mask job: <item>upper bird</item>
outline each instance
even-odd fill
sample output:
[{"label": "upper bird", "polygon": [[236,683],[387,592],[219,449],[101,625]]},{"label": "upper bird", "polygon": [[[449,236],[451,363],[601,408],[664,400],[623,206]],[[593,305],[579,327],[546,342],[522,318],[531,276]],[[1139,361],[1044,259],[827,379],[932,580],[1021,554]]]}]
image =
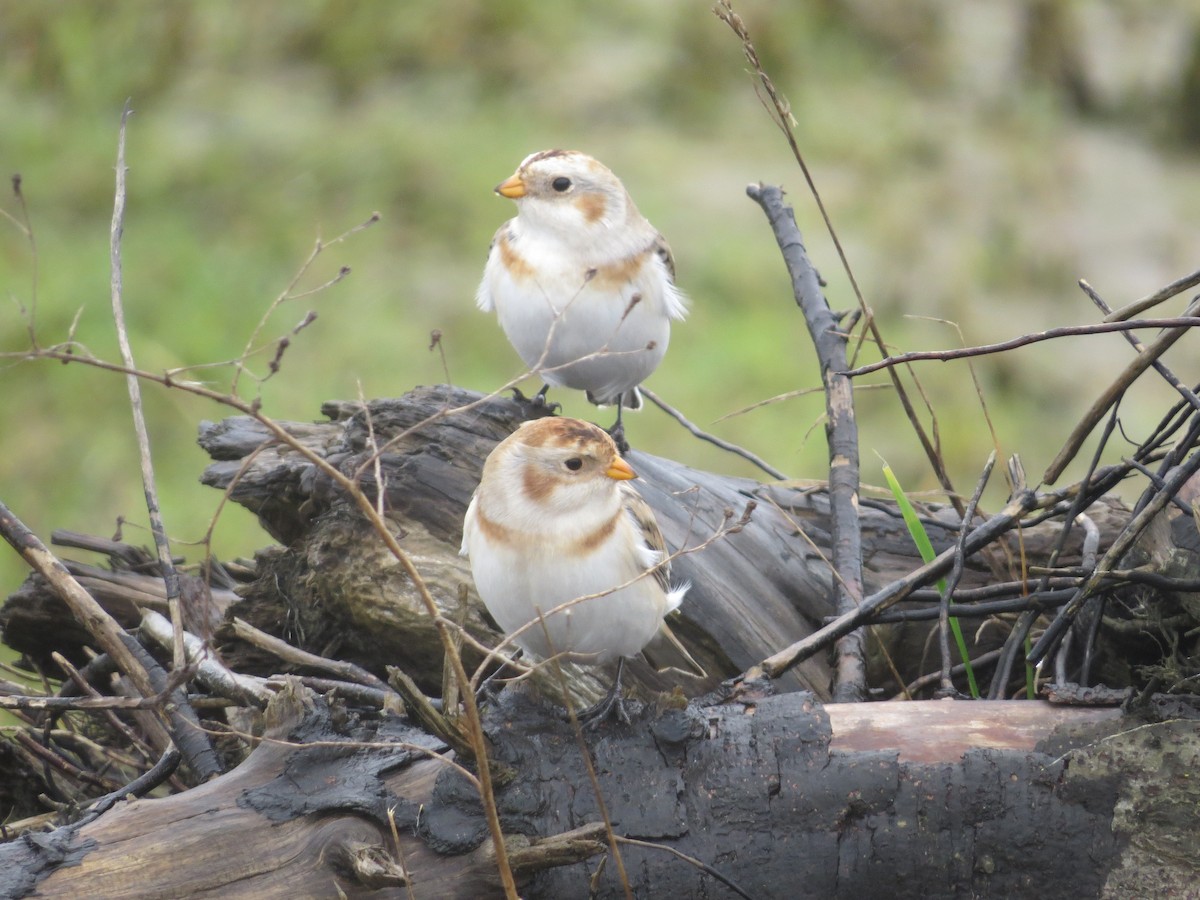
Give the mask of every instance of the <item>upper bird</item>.
[{"label": "upper bird", "polygon": [[[609,435],[593,424],[570,418],[548,417],[526,422],[491,451],[465,517],[462,553],[468,555],[479,595],[499,626],[523,649],[543,659],[561,652],[597,664],[638,654],[664,626],[664,615],[678,607],[688,586],[671,586],[663,538],[650,507],[627,482],[636,477]],[[612,693],[590,712],[603,717],[615,706],[620,714],[620,665]],[[555,608],[581,597],[591,597],[560,609]]]},{"label": "upper bird", "polygon": [[674,285],[674,261],[665,239],[639,212],[620,180],[600,162],[580,152],[554,149],[531,154],[495,191],[517,203],[517,216],[503,224],[494,236],[476,302],[483,311],[495,310],[506,336],[530,369],[538,373],[545,383],[539,397],[552,385],[585,390],[590,401],[599,405],[617,404],[617,422],[609,432],[623,445],[622,408],[639,409],[642,401],[637,386],[656,369],[668,348],[671,319],[682,320],[687,312],[684,295]]}]

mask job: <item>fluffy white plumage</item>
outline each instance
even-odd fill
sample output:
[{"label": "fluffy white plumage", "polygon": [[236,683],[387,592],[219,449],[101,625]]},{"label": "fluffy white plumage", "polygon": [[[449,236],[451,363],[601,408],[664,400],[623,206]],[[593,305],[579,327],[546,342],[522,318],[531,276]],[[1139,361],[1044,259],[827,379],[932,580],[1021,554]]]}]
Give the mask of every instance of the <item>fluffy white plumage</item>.
[{"label": "fluffy white plumage", "polygon": [[496,232],[476,299],[480,310],[496,311],[502,329],[525,363],[549,385],[585,390],[593,403],[636,409],[642,404],[636,387],[656,369],[668,348],[671,319],[683,319],[687,311],[683,294],[674,286],[674,264],[668,244],[638,210],[620,180],[597,160],[576,151],[550,150],[529,155],[496,192],[515,201],[519,212]]},{"label": "fluffy white plumage", "polygon": [[[465,515],[462,553],[469,556],[479,595],[501,628],[510,634],[533,622],[515,637],[515,644],[542,659],[563,652],[597,664],[637,654],[663,626],[663,617],[678,606],[688,586],[670,586],[663,539],[648,504],[626,482],[637,476],[619,454],[613,440],[597,426],[574,419],[551,417],[527,422],[495,448],[486,461],[480,483]],[[608,592],[553,613],[554,608],[575,598]],[[546,629],[537,619],[545,614]]]}]

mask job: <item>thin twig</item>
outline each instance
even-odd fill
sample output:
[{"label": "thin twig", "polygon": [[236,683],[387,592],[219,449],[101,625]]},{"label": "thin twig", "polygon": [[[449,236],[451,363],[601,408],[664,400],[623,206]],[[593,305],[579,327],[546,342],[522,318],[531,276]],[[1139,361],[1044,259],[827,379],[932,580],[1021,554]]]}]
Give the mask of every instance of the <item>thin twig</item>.
[{"label": "thin twig", "polygon": [[1195,450],[1190,458],[1170,472],[1164,482],[1163,488],[1137,513],[1126,523],[1097,565],[1096,569],[1079,590],[1075,598],[1065,606],[1029,652],[1028,661],[1036,667],[1051,650],[1065,628],[1086,600],[1095,595],[1105,583],[1105,575],[1119,563],[1137,539],[1185,482],[1200,470],[1200,450]]},{"label": "thin twig", "polygon": [[642,384],[639,388],[640,393],[683,426],[694,436],[745,459],[777,480],[785,480],[787,476],[750,451],[700,429],[690,421],[679,411],[665,402]]},{"label": "thin twig", "polygon": [[[762,65],[744,22],[733,10],[730,0],[719,0],[713,10],[720,20],[726,23],[741,42],[744,54],[757,76],[762,89],[771,102],[763,104],[785,137],[821,215],[852,289],[867,330],[882,355],[887,355],[887,344],[864,297],[832,221],[799,148],[794,129],[795,122],[788,101],[778,90]],[[889,368],[888,373],[899,400],[914,430],[938,481],[961,517],[963,508],[935,441],[931,440],[917,415],[911,400],[895,370]],[[915,373],[909,374],[918,385]]]},{"label": "thin twig", "polygon": [[[1168,384],[1177,390],[1184,399],[1196,410],[1200,412],[1200,396],[1185,386],[1161,360],[1155,360],[1152,366]],[[1086,280],[1080,278],[1078,285],[1100,310],[1107,315],[1112,315],[1112,309]],[[1126,330],[1120,332],[1137,353],[1144,352],[1145,346],[1131,330]]]},{"label": "thin twig", "polygon": [[[817,631],[761,662],[761,667],[770,678],[777,678],[791,668],[867,622],[873,614],[892,605],[907,596],[918,586],[938,577],[948,571],[958,548],[948,548],[928,563],[864,599],[861,605],[853,612],[841,615]],[[1000,511],[970,533],[964,545],[966,553],[972,553],[989,544],[1015,526],[1032,510],[1059,505],[1065,496],[1074,490],[1073,486],[1050,494],[1039,494],[1026,490],[1015,497]]]},{"label": "thin twig", "polygon": [[713,867],[696,858],[682,852],[675,848],[665,844],[652,842],[633,838],[617,836],[617,842],[623,844],[667,852],[687,862],[706,874],[714,878],[746,900],[754,900],[753,896],[740,887],[737,883]]},{"label": "thin twig", "polygon": [[[127,374],[126,379],[138,448],[145,499],[152,533],[160,565],[160,573],[164,581],[170,617],[175,634],[172,651],[173,669],[183,669],[186,664],[183,642],[183,626],[180,605],[180,584],[178,572],[174,565],[159,503],[148,434],[143,407],[139,379]],[[122,359],[126,368],[132,371],[136,368],[128,334],[123,305],[123,276],[121,252],[126,196],[126,180],[125,149],[127,122],[132,110],[127,99],[122,115],[119,132],[114,205],[110,239],[111,291],[112,312]]]},{"label": "thin twig", "polygon": [[350,662],[329,659],[295,647],[280,639],[258,629],[236,616],[232,623],[233,632],[236,637],[291,664],[331,672],[346,680],[370,687],[399,699],[399,695],[385,682],[366,670]]},{"label": "thin twig", "polygon": [[915,351],[887,356],[879,361],[854,368],[843,372],[847,377],[854,378],[903,365],[921,361],[950,361],[1000,353],[1046,341],[1069,337],[1125,332],[1141,329],[1184,328],[1200,326],[1200,317],[1185,316],[1058,327],[1020,336],[996,343],[934,351]]},{"label": "thin twig", "polygon": [[980,499],[988,482],[996,460],[996,453],[994,449],[989,455],[972,496],[968,502],[959,532],[953,566],[949,575],[940,602],[938,628],[940,653],[942,658],[941,683],[941,690],[951,695],[954,690],[951,674],[951,658],[949,634],[950,598],[960,581],[965,568],[966,554],[965,542]]},{"label": "thin twig", "polygon": [[1108,314],[1105,321],[1119,321],[1128,319],[1158,304],[1200,284],[1200,269],[1172,282],[1150,295]]}]

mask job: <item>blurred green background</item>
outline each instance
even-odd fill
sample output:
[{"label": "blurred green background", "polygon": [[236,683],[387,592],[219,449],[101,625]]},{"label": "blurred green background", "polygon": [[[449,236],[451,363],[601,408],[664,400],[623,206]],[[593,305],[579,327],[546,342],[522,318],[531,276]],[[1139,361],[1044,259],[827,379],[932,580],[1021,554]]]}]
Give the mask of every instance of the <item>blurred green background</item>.
[{"label": "blurred green background", "polygon": [[[277,337],[314,310],[318,320],[293,340],[280,373],[260,387],[264,411],[281,419],[314,420],[324,399],[399,395],[413,386],[446,380],[486,392],[521,370],[493,318],[475,311],[472,297],[493,231],[514,209],[490,190],[529,152],[556,146],[583,149],[609,164],[672,246],[693,310],[649,385],[700,425],[752,449],[795,478],[823,478],[826,467],[819,392],[715,422],[766,397],[819,385],[808,339],[765,219],[743,190],[755,180],[785,185],[835,310],[855,302],[796,165],[757,99],[738,42],[703,0],[576,2],[119,2],[7,0],[0,23],[0,155],[6,174],[20,173],[36,248],[9,219],[0,227],[0,352],[21,353],[33,314],[42,346],[74,337],[100,358],[119,358],[109,306],[108,239],[119,114],[127,96],[135,109],[128,131],[129,197],[124,244],[125,306],[138,365],[154,371],[232,360],[320,237],[330,239],[380,211],[380,223],[321,254],[299,288],[315,287],[347,264],[354,274],[330,290],[282,304],[264,333]],[[1074,283],[1085,276],[1115,307],[1200,266],[1200,16],[1193,2],[909,2],[744,0],[737,5],[775,82],[791,101],[800,142],[868,301],[897,350],[957,346],[956,321],[971,344],[1099,317]],[[1,367],[0,498],[43,538],[55,527],[107,534],[126,516],[125,538],[150,543],[124,379],[80,365],[17,361],[9,354]],[[1119,336],[1061,341],[975,362],[1005,454],[1019,451],[1034,482],[1077,419],[1131,353]],[[194,443],[197,423],[228,414],[218,405],[148,384],[144,392],[166,525],[191,560],[220,498],[196,481],[207,459]],[[968,494],[992,445],[964,363],[918,366],[957,487]],[[890,391],[859,395],[864,481],[880,483],[878,453],[914,492],[935,484]],[[755,476],[748,464],[697,441],[652,407],[627,423],[633,445],[701,467]],[[231,508],[217,525],[215,551],[246,556],[268,541],[248,514]],[[1149,379],[1123,406],[1125,431],[1136,439],[1157,419],[1171,396]],[[1168,360],[1186,381],[1200,377],[1193,340],[1184,339]],[[565,412],[610,424],[611,414],[558,390]],[[22,562],[0,551],[0,588],[7,594],[25,577]],[[204,368],[189,377],[227,386],[229,369]],[[428,348],[431,330],[441,329],[446,363]],[[10,193],[0,208],[20,222],[26,213]]]}]

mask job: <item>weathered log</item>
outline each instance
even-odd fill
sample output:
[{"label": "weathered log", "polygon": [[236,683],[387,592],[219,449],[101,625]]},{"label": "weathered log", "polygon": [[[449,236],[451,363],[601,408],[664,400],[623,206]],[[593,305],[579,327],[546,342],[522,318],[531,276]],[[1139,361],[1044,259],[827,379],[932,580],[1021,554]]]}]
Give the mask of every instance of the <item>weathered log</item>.
[{"label": "weathered log", "polygon": [[[1185,787],[1200,758],[1195,721],[1172,720],[1134,727],[1114,709],[1083,709],[1028,703],[930,701],[907,704],[821,706],[809,694],[793,693],[704,708],[647,710],[631,726],[607,725],[586,740],[615,833],[638,842],[618,844],[622,862],[636,897],[735,896],[714,871],[752,897],[1182,896],[1194,886],[1195,866],[1180,844],[1194,825],[1194,793]],[[499,897],[476,791],[458,771],[412,748],[437,744],[394,718],[363,722],[332,716],[326,704],[291,689],[273,702],[271,734],[237,770],[172,798],[124,802],[94,821],[0,846],[0,895],[58,897]],[[623,895],[613,859],[592,882],[608,848],[577,740],[561,718],[519,692],[511,692],[485,719],[496,757],[515,775],[496,795],[525,898],[585,897],[594,882],[601,898]],[[530,849],[532,843],[566,832],[574,839]],[[700,860],[709,869],[698,869],[670,851]]]},{"label": "weathered log", "polygon": [[[1066,709],[1039,702],[819,705],[828,690],[829,666],[817,657],[778,683],[788,693],[768,698],[742,683],[733,703],[662,701],[628,727],[608,725],[584,737],[616,835],[668,846],[709,866],[700,870],[664,849],[618,844],[631,885],[642,896],[724,896],[727,878],[753,896],[1038,894],[1047,897],[1118,895],[1153,870],[1163,890],[1186,883],[1191,864],[1171,847],[1190,829],[1187,771],[1197,762],[1193,722],[1130,722],[1112,709]],[[291,688],[278,702],[276,731],[304,747],[266,741],[228,775],[171,797],[120,804],[94,821],[0,846],[0,893],[255,896],[405,896],[410,878],[416,896],[483,897],[498,891],[477,791],[455,769],[395,746],[438,744],[393,716],[348,709]],[[283,545],[260,554],[255,572],[228,611],[307,647],[382,674],[385,663],[400,664],[437,693],[442,663],[427,616],[383,545],[317,467],[296,450],[263,443],[267,433],[253,420],[235,419],[205,428],[203,442],[217,460],[204,477],[255,511]],[[672,549],[704,547],[679,557],[675,566],[693,585],[676,630],[717,679],[737,673],[815,627],[829,614],[828,507],[822,487],[720,477],[634,451],[629,456]],[[288,427],[311,448],[374,492],[381,482],[387,518],[448,615],[454,616],[470,570],[457,553],[462,513],[490,447],[539,408],[442,387],[417,390],[401,400],[326,405],[330,423]],[[522,692],[508,691],[486,713],[493,758],[511,778],[497,794],[509,850],[529,897],[583,897],[608,844],[575,737],[557,715]],[[866,590],[875,590],[919,565],[892,504],[862,501]],[[133,620],[131,597],[155,593],[137,574],[91,570],[94,590]],[[221,649],[237,671],[274,675],[284,668],[227,634]],[[1046,562],[1058,527],[1050,523],[1022,533],[1023,564]],[[6,633],[61,646],[66,630],[19,628],[26,606],[5,608]],[[954,515],[930,509],[925,522],[938,549],[955,543]],[[500,637],[476,602],[461,613],[465,629],[489,644]],[[1103,535],[1112,534],[1125,518],[1118,504],[1091,509]],[[585,699],[605,683],[594,672],[575,671],[574,699]],[[597,881],[601,897],[623,893],[611,857]],[[992,582],[992,566],[970,560],[965,586]],[[679,678],[641,667],[642,684],[661,690]],[[757,505],[744,527],[707,541],[741,516],[752,499]],[[399,851],[386,819],[395,806]]]},{"label": "weathered log", "polygon": [[[308,648],[336,647],[338,655],[377,670],[381,659],[403,666],[434,691],[428,673],[440,673],[440,646],[410,584],[360,518],[312,464],[291,449],[272,444],[266,431],[251,418],[236,418],[202,426],[200,442],[215,460],[202,478],[254,512],[286,549],[260,558],[260,581],[240,591],[247,601],[234,612],[269,630],[282,621],[298,622]],[[636,486],[654,509],[670,549],[686,551],[673,563],[677,574],[693,584],[674,626],[692,652],[717,679],[737,674],[818,627],[832,613],[828,498],[823,484],[763,483],[696,470],[634,449],[627,457],[641,477]],[[453,614],[461,588],[468,587],[473,601],[464,623],[469,632],[489,643],[499,637],[475,598],[467,562],[458,556],[462,517],[488,451],[526,418],[547,414],[541,406],[439,386],[417,389],[397,400],[324,404],[328,424],[287,426],[298,439],[373,491],[377,478],[385,485],[385,508],[445,613]],[[864,499],[861,507],[865,588],[871,592],[917,567],[920,559],[893,503]],[[1028,529],[1004,545],[1014,581],[1021,579],[1021,566],[1047,562],[1060,526],[1048,523]],[[825,658],[812,658],[782,680],[781,689],[806,689],[828,699],[830,672]],[[952,510],[931,506],[924,521],[937,551],[953,545],[959,527]],[[1104,536],[1115,532],[1126,514],[1113,500],[1091,510]],[[983,560],[969,560],[963,586],[986,584],[996,576]],[[594,696],[604,682],[585,670],[575,673],[573,684],[582,700]],[[1072,537],[1058,563],[1068,566],[1079,561],[1079,539]],[[712,539],[744,514],[750,502],[756,504],[744,529]],[[665,686],[646,666],[635,673],[654,690]],[[917,654],[899,653],[906,677],[919,671],[904,660]],[[917,627],[913,641],[922,642],[928,627]],[[690,685],[692,693],[711,687],[711,682]]]}]

